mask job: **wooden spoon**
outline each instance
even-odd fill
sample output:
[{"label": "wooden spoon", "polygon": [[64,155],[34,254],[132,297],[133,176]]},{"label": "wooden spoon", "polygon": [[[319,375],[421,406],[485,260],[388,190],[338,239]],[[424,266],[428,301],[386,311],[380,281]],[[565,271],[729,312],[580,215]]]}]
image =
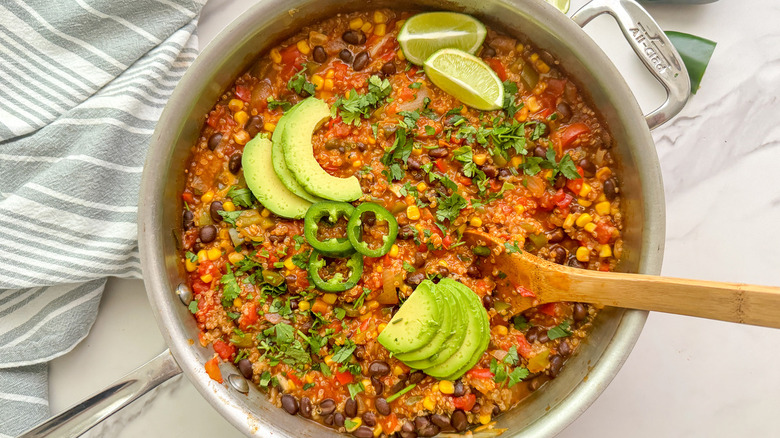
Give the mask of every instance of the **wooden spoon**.
[{"label": "wooden spoon", "polygon": [[479,231],[467,230],[463,236],[466,243],[472,246],[487,246],[492,253],[482,259],[481,271],[497,269],[507,275],[502,279],[498,277],[496,291],[499,299],[508,303],[515,313],[546,303],[568,301],[664,312],[769,327],[780,328],[780,288],[776,287],[671,278],[657,276],[586,270],[563,266],[541,259],[523,251],[510,253],[499,239]]}]

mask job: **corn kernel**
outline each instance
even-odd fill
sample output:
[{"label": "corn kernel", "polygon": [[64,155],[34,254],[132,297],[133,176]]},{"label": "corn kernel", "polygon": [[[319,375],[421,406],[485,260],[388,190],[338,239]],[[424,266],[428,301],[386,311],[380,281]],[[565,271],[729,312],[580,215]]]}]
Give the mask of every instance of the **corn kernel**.
[{"label": "corn kernel", "polygon": [[304,378],[307,383],[313,383],[314,381],[314,377],[313,373],[307,373]]},{"label": "corn kernel", "polygon": [[603,244],[605,245],[602,245],[599,252],[599,256],[603,258],[611,257],[612,255],[612,251],[609,245],[607,244]]},{"label": "corn kernel", "polygon": [[236,210],[236,208],[233,202],[229,201],[227,201],[223,203],[223,210],[226,211],[231,212]]},{"label": "corn kernel", "polygon": [[607,200],[605,195],[604,193],[600,193],[596,199],[597,202],[603,202]]},{"label": "corn kernel", "polygon": [[228,259],[231,264],[235,264],[239,262],[244,259],[244,255],[242,253],[238,252],[233,252],[229,254]]},{"label": "corn kernel", "polygon": [[487,154],[477,154],[473,155],[473,161],[476,165],[481,166],[485,163],[487,158]]},{"label": "corn kernel", "polygon": [[386,33],[386,24],[382,23],[377,25],[376,26],[374,30],[374,34],[378,36],[384,36]]},{"label": "corn kernel", "polygon": [[288,380],[288,389],[293,390],[294,390],[298,387],[297,386],[294,381],[290,380]]},{"label": "corn kernel", "polygon": [[385,323],[380,323],[377,328],[377,330],[380,334],[386,327],[388,325]]},{"label": "corn kernel", "polygon": [[602,167],[597,170],[596,175],[596,176],[599,180],[604,181],[610,177],[612,172],[610,168],[608,167]]},{"label": "corn kernel", "polygon": [[335,75],[335,71],[332,69],[328,69],[330,70],[327,70],[325,77],[329,79],[333,79]]},{"label": "corn kernel", "polygon": [[477,227],[481,227],[483,223],[482,219],[478,217],[472,217],[469,222],[471,226]]},{"label": "corn kernel", "polygon": [[374,269],[375,271],[376,272],[381,273],[383,271],[383,267],[379,264],[376,264]]},{"label": "corn kernel", "polygon": [[317,91],[321,90],[323,88],[324,82],[324,78],[321,76],[316,74],[312,76],[311,81]]},{"label": "corn kernel", "polygon": [[562,226],[565,229],[569,229],[573,226],[575,221],[575,217],[572,213],[568,214]]},{"label": "corn kernel", "polygon": [[532,53],[530,57],[530,60],[533,62],[537,62],[535,61],[539,60],[539,56],[538,53]]},{"label": "corn kernel", "polygon": [[210,274],[207,274],[200,277],[203,282],[207,284],[209,284],[212,282],[213,278],[214,277]]},{"label": "corn kernel", "polygon": [[592,233],[594,232],[597,226],[594,222],[590,222],[582,228],[589,232]]},{"label": "corn kernel", "polygon": [[208,260],[208,254],[206,250],[199,250],[197,254],[199,264],[200,263],[202,263]]},{"label": "corn kernel", "polygon": [[269,132],[274,132],[276,125],[272,123],[268,122],[267,121],[264,125],[264,130],[268,131]]},{"label": "corn kernel", "polygon": [[381,436],[382,432],[383,434],[383,429],[381,425],[379,424],[377,424],[374,429],[373,431],[373,435],[375,438]]},{"label": "corn kernel", "polygon": [[485,414],[479,415],[479,422],[484,425],[490,423],[492,416],[491,418],[491,414],[487,413],[489,414]]},{"label": "corn kernel", "polygon": [[242,100],[238,99],[231,99],[228,104],[229,109],[234,112],[235,112],[239,111],[243,109],[244,103]]},{"label": "corn kernel", "polygon": [[515,49],[518,53],[523,52],[524,48],[525,48],[523,44],[522,43],[518,43],[515,48]]},{"label": "corn kernel", "polygon": [[292,260],[292,257],[288,257],[283,263],[285,268],[290,270],[294,270],[295,266],[295,265]]},{"label": "corn kernel", "polygon": [[261,212],[261,216],[264,217],[269,217],[270,215],[270,211],[266,208],[264,208]]},{"label": "corn kernel", "polygon": [[515,114],[515,119],[519,122],[524,122],[528,119],[529,111],[528,107],[524,106]]},{"label": "corn kernel", "polygon": [[282,59],[280,52],[277,48],[275,48],[270,51],[270,57],[273,63],[280,64]]},{"label": "corn kernel", "polygon": [[349,21],[349,28],[353,30],[357,30],[361,28],[363,26],[363,22],[362,18],[358,17],[357,17]]},{"label": "corn kernel", "polygon": [[522,215],[525,211],[525,207],[522,205],[515,205],[513,208],[515,212],[519,215]]},{"label": "corn kernel", "polygon": [[217,248],[212,248],[207,251],[207,256],[210,261],[214,261],[220,258],[222,254],[221,250]]},{"label": "corn kernel", "polygon": [[189,258],[185,258],[185,267],[187,271],[188,272],[192,272],[196,270],[197,269],[197,265],[191,261],[190,260]]},{"label": "corn kernel", "polygon": [[387,15],[381,11],[374,11],[373,15],[373,19],[375,23],[379,24],[380,23],[385,23],[389,20],[388,19]]},{"label": "corn kernel", "polygon": [[577,202],[584,207],[588,207],[592,205],[592,201],[583,198],[579,198]]},{"label": "corn kernel", "polygon": [[336,294],[331,293],[327,293],[322,296],[323,301],[327,302],[326,303],[331,305],[335,303],[337,298]]},{"label": "corn kernel", "polygon": [[538,101],[535,96],[530,96],[526,102],[526,106],[527,104],[529,110],[534,113],[540,110],[541,109],[541,105]]},{"label": "corn kernel", "polygon": [[361,26],[361,30],[365,33],[371,33],[373,26],[370,22],[366,22]]},{"label": "corn kernel", "polygon": [[327,355],[326,357],[325,355],[324,362],[327,363],[325,364],[329,366],[334,364],[334,362],[332,358],[332,355]]},{"label": "corn kernel", "polygon": [[439,391],[445,394],[453,394],[454,392],[454,385],[452,381],[446,380],[442,380],[440,381],[439,382]]},{"label": "corn kernel", "polygon": [[588,248],[583,246],[580,247],[576,249],[576,259],[581,262],[588,262],[590,259],[590,252]]},{"label": "corn kernel", "polygon": [[351,419],[351,421],[352,427],[350,427],[346,428],[347,432],[352,432],[354,431],[362,425],[362,420],[360,417],[356,417]]},{"label": "corn kernel", "polygon": [[589,192],[590,194],[592,190],[592,188],[589,184],[585,183],[583,183],[581,189],[579,193],[579,196],[584,197],[588,196]]},{"label": "corn kernel", "polygon": [[388,254],[393,258],[397,258],[399,254],[399,249],[398,245],[394,244],[393,244]]},{"label": "corn kernel", "polygon": [[595,205],[595,209],[598,214],[603,216],[609,214],[611,207],[611,203],[607,201],[603,201],[605,202],[600,202]]},{"label": "corn kernel", "polygon": [[402,61],[406,59],[404,54],[402,50],[399,49],[396,53],[397,58]]},{"label": "corn kernel", "polygon": [[582,227],[583,227],[588,223],[592,222],[593,219],[591,215],[587,213],[583,213],[577,218],[575,222],[577,226]]},{"label": "corn kernel", "polygon": [[248,132],[243,129],[233,135],[233,139],[237,144],[242,145],[246,144],[250,139]]},{"label": "corn kernel", "polygon": [[218,234],[218,238],[222,240],[225,240],[229,238],[229,231],[227,228],[223,228],[219,230]]},{"label": "corn kernel", "polygon": [[372,144],[376,144],[376,139],[373,137],[368,137],[368,143],[374,145]]},{"label": "corn kernel", "polygon": [[502,325],[498,325],[496,328],[496,333],[499,335],[506,335],[508,334],[508,330],[507,327]]},{"label": "corn kernel", "polygon": [[243,306],[243,301],[240,297],[236,297],[233,302],[233,306],[239,308]]},{"label": "corn kernel", "polygon": [[298,305],[298,308],[302,311],[306,311],[310,309],[311,307],[310,303],[307,301],[300,301]]},{"label": "corn kernel", "polygon": [[397,376],[398,376],[405,373],[404,372],[403,368],[398,365],[396,365],[393,369],[393,374]]},{"label": "corn kernel", "polygon": [[360,160],[357,160],[352,163],[352,165],[353,167],[358,168],[362,166],[363,164],[364,163]]},{"label": "corn kernel", "polygon": [[436,406],[434,401],[430,396],[426,396],[423,402],[423,405],[427,410],[432,411],[434,410]]},{"label": "corn kernel", "polygon": [[302,54],[307,55],[311,52],[311,48],[309,46],[308,42],[305,40],[299,40],[296,45],[298,49]]},{"label": "corn kernel", "polygon": [[244,126],[248,120],[249,118],[249,114],[244,111],[239,111],[234,114],[233,119],[237,122],[239,126]]},{"label": "corn kernel", "polygon": [[201,196],[201,202],[205,203],[209,203],[213,200],[214,194],[212,191],[209,191],[207,192]]},{"label": "corn kernel", "polygon": [[424,192],[428,187],[426,183],[424,182],[419,182],[416,187],[419,193],[420,192]]},{"label": "corn kernel", "polygon": [[543,61],[540,60],[534,63],[537,71],[540,73],[545,74],[549,72],[550,68],[548,64]]},{"label": "corn kernel", "polygon": [[521,156],[517,156],[516,154],[510,161],[510,166],[514,168],[517,168],[522,163],[523,159]]},{"label": "corn kernel", "polygon": [[406,212],[408,219],[413,220],[419,220],[420,218],[420,212],[419,208],[415,205],[410,205],[412,206],[408,206]]},{"label": "corn kernel", "polygon": [[328,79],[325,79],[323,87],[325,91],[331,91],[334,87],[334,80],[330,78],[326,78]]},{"label": "corn kernel", "polygon": [[418,155],[418,156],[422,154],[422,148],[416,147],[412,149],[412,154],[414,155]]}]

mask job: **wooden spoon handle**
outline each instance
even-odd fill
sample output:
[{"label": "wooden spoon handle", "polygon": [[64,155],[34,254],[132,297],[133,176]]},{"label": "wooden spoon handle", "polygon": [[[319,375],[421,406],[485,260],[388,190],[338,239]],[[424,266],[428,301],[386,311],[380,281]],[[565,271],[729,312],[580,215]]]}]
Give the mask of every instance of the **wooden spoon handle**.
[{"label": "wooden spoon handle", "polygon": [[[568,301],[579,301],[614,306],[672,313],[761,326],[780,328],[780,288],[777,287],[671,278],[635,274],[586,272],[570,274],[571,285],[565,294]],[[552,299],[555,294],[551,292],[546,298]]]}]

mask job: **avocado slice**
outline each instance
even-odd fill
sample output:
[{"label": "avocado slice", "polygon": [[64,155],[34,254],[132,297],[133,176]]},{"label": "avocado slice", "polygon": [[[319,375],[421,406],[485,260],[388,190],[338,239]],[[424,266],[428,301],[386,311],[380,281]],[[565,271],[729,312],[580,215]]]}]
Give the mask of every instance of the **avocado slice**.
[{"label": "avocado slice", "polygon": [[377,341],[390,351],[395,354],[413,351],[422,347],[429,343],[439,330],[441,309],[444,304],[439,296],[432,291],[433,283],[427,279],[419,284],[415,290],[400,308],[377,338]]},{"label": "avocado slice", "polygon": [[[490,341],[490,335],[489,318],[483,307],[483,311],[479,313],[482,320],[482,328],[485,333],[481,340],[481,343],[477,349],[465,365],[464,365],[451,375],[445,378],[447,380],[455,380],[459,378],[473,367],[481,358],[487,348]],[[471,291],[464,285],[458,283],[462,290],[464,287],[467,291]],[[480,305],[481,307],[481,300],[478,300]]]},{"label": "avocado slice", "polygon": [[287,119],[283,131],[279,136],[287,166],[293,176],[307,192],[313,195],[332,200],[348,202],[356,200],[363,194],[357,177],[342,178],[331,176],[321,167],[314,157],[311,136],[330,116],[330,109],[324,101],[311,97],[300,102],[295,110],[286,115]]},{"label": "avocado slice", "polygon": [[242,160],[242,165],[247,185],[254,195],[264,206],[277,215],[288,218],[302,218],[312,203],[290,192],[282,183],[277,176],[271,163],[272,151],[272,142],[263,136],[259,135],[245,144]]},{"label": "avocado slice", "polygon": [[405,364],[414,369],[425,369],[443,363],[462,347],[467,331],[470,318],[466,308],[466,297],[462,295],[461,291],[446,284],[442,285],[441,282],[435,286],[438,289],[442,289],[447,297],[447,300],[453,303],[457,310],[452,316],[454,333],[441,348],[438,352],[425,359],[405,362]]},{"label": "avocado slice", "polygon": [[452,298],[450,293],[438,285],[434,285],[433,292],[439,296],[443,304],[439,321],[441,325],[437,333],[429,343],[421,348],[407,353],[401,353],[394,355],[400,360],[404,362],[411,361],[415,361],[427,359],[440,351],[447,340],[451,338],[455,333],[454,326],[460,323],[460,310],[456,300]]},{"label": "avocado slice", "polygon": [[489,337],[489,329],[487,315],[479,297],[467,287],[451,279],[444,279],[438,284],[459,290],[461,297],[465,297],[465,315],[468,322],[467,332],[462,344],[454,354],[445,361],[437,365],[423,369],[424,373],[439,379],[449,378],[465,368],[476,355],[481,356],[486,346],[485,339]]},{"label": "avocado slice", "polygon": [[272,136],[272,154],[271,158],[276,174],[285,187],[294,194],[312,203],[321,201],[323,200],[307,192],[298,182],[293,176],[287,166],[284,156],[281,140],[282,133],[292,113],[299,105],[300,102],[288,110],[278,121]]}]

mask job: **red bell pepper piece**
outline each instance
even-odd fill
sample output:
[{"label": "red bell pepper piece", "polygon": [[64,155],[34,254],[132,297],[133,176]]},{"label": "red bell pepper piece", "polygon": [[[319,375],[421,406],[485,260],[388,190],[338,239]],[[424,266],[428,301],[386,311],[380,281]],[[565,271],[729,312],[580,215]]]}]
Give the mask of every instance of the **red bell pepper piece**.
[{"label": "red bell pepper piece", "polygon": [[238,98],[245,102],[249,102],[251,99],[251,91],[252,91],[250,87],[246,85],[242,85],[238,84],[240,85],[236,85],[235,94]]},{"label": "red bell pepper piece", "polygon": [[221,384],[223,380],[218,364],[219,362],[216,356],[205,363],[205,369],[207,373],[211,379],[216,381]]},{"label": "red bell pepper piece", "polygon": [[476,400],[476,394],[467,394],[462,396],[453,398],[453,404],[456,409],[461,409],[468,412],[474,407]]},{"label": "red bell pepper piece", "polygon": [[466,373],[473,378],[491,379],[495,376],[489,369],[485,368],[473,368]]},{"label": "red bell pepper piece", "polygon": [[506,69],[499,59],[494,58],[490,58],[488,61],[489,66],[493,69],[501,80],[502,81],[507,81],[508,75]]},{"label": "red bell pepper piece", "polygon": [[343,385],[348,384],[353,382],[354,378],[354,376],[348,371],[342,372],[338,371],[335,373],[335,377],[338,382]]},{"label": "red bell pepper piece", "polygon": [[245,331],[251,326],[257,323],[259,319],[255,302],[249,302],[244,305],[242,310],[242,314],[239,320],[239,325],[240,329]]},{"label": "red bell pepper piece", "polygon": [[590,132],[590,128],[586,124],[582,123],[575,123],[570,125],[560,132],[560,136],[561,146],[564,149],[570,148],[572,144],[580,135],[586,134]]},{"label": "red bell pepper piece", "polygon": [[213,346],[214,351],[224,360],[226,361],[230,360],[235,353],[236,349],[234,345],[230,344],[218,339],[218,340],[214,341]]}]

